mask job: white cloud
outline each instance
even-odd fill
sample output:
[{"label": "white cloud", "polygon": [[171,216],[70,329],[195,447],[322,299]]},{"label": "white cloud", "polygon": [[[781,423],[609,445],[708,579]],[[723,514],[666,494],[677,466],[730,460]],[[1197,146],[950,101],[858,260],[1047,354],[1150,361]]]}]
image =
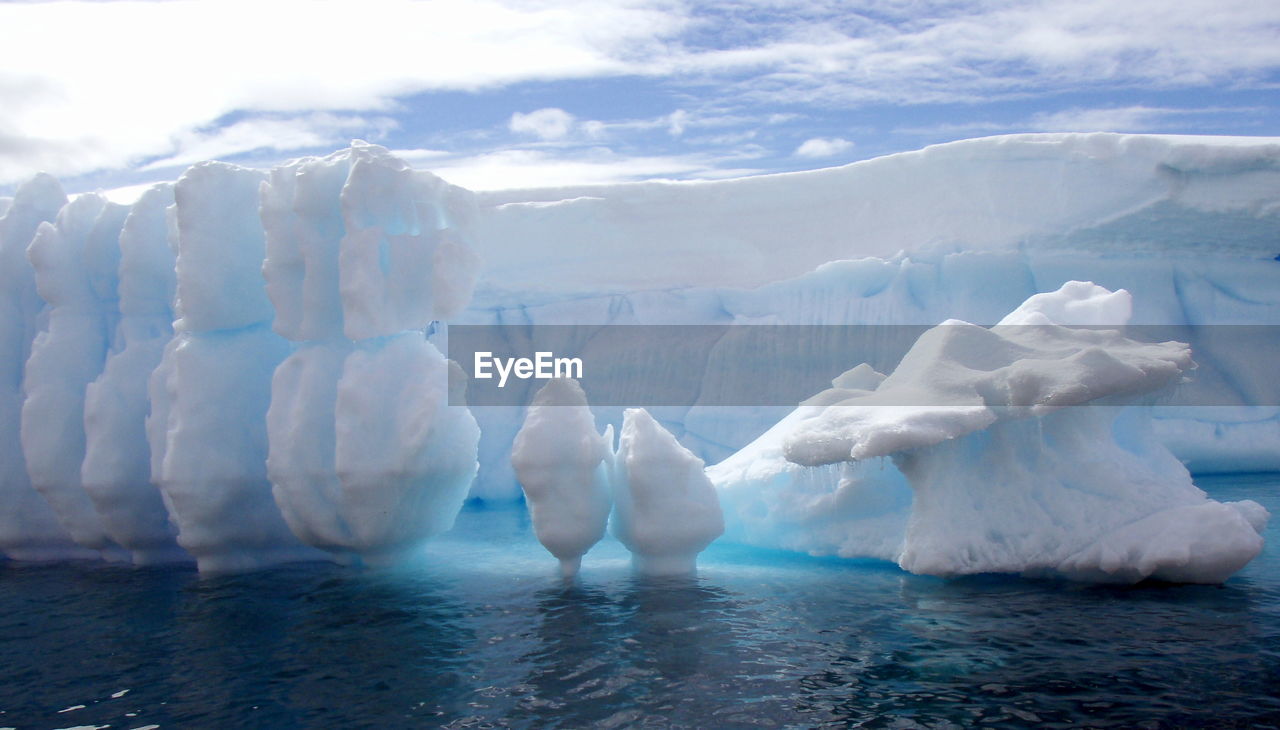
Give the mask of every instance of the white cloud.
[{"label": "white cloud", "polygon": [[380,3],[229,0],[178,0],[174,2],[0,3],[0,182],[16,180],[44,167],[58,174],[73,174],[173,153],[172,140],[205,128],[232,112],[393,111],[398,97],[425,90],[476,90],[524,81],[581,78],[629,72],[633,66],[623,54],[654,55],[653,45],[677,33],[686,21],[677,13],[624,0],[587,4],[568,2],[523,3],[504,0],[386,0]]},{"label": "white cloud", "polygon": [[569,134],[575,124],[575,117],[562,109],[556,108],[544,108],[528,113],[514,112],[508,123],[509,130],[516,133],[529,135],[548,141],[563,139]]},{"label": "white cloud", "polygon": [[175,137],[175,151],[168,156],[144,165],[142,171],[189,165],[199,161],[223,158],[240,153],[263,149],[286,151],[308,148],[346,145],[353,135],[366,135],[376,141],[377,137],[396,126],[395,121],[385,117],[371,119],[355,116],[316,113],[294,118],[260,118],[244,120],[209,132],[183,132]]},{"label": "white cloud", "polygon": [[390,152],[412,166],[419,167],[428,167],[436,161],[442,159],[450,157],[450,153],[446,151],[442,150],[419,148],[411,149],[391,149]]},{"label": "white cloud", "polygon": [[496,190],[535,187],[548,187],[626,182],[649,179],[702,179],[743,176],[762,172],[756,169],[742,167],[722,168],[716,166],[730,158],[699,154],[664,156],[633,156],[621,155],[604,148],[593,148],[588,150],[572,151],[514,149],[433,163],[426,168],[454,184],[474,190]]},{"label": "white cloud", "polygon": [[101,191],[102,195],[112,202],[120,204],[130,205],[137,201],[146,191],[157,185],[160,181],[143,183],[119,187]]},{"label": "white cloud", "polygon": [[[977,2],[876,0],[855,4],[801,0],[690,3],[679,0],[455,0],[316,3],[303,0],[175,0],[171,2],[108,2],[0,3],[0,183],[11,182],[42,168],[64,175],[134,164],[154,157],[185,159],[202,145],[227,155],[254,142],[285,150],[306,137],[306,131],[269,140],[262,126],[221,133],[211,127],[229,115],[400,115],[400,99],[422,91],[491,89],[524,82],[630,76],[655,78],[726,116],[764,116],[770,104],[845,108],[871,102],[911,104],[977,100],[1084,89],[1264,87],[1280,68],[1280,3],[1251,0],[1048,0]],[[671,115],[657,122],[673,136],[687,135],[700,122],[697,108],[688,108],[688,118]],[[611,124],[584,122],[575,127],[595,139],[607,136]],[[530,126],[541,139],[553,139],[565,125]]]},{"label": "white cloud", "polygon": [[1029,122],[1029,126],[1038,131],[1056,132],[1091,131],[1126,132],[1139,132],[1159,130],[1173,118],[1205,113],[1205,110],[1190,110],[1132,106],[1115,108],[1077,108],[1051,113],[1036,114]]},{"label": "white cloud", "polygon": [[667,119],[668,121],[668,132],[671,136],[676,137],[683,135],[689,120],[689,113],[683,109],[678,109],[670,114]]},{"label": "white cloud", "polygon": [[1018,94],[1107,87],[1185,88],[1218,85],[1264,84],[1280,65],[1280,44],[1273,42],[1280,29],[1280,4],[1237,0],[1187,0],[1173,4],[1160,0],[1042,0],[986,3],[927,0],[913,3],[883,2],[862,6],[867,18],[842,5],[819,5],[820,10],[798,14],[796,22],[761,28],[753,45],[705,52],[671,61],[709,75],[753,69],[732,91],[744,99],[832,106],[876,102],[915,103],[974,100]]},{"label": "white cloud", "polygon": [[811,138],[802,143],[794,152],[794,156],[806,158],[825,158],[841,154],[851,149],[855,144],[842,138]]},{"label": "white cloud", "polygon": [[957,137],[1014,132],[1121,132],[1137,133],[1195,129],[1197,117],[1210,118],[1258,113],[1259,109],[1252,107],[1209,107],[1185,108],[1135,106],[1122,107],[1076,108],[1034,114],[1027,118],[1010,122],[978,121],[959,123],[947,123],[918,127],[895,128],[894,133],[934,137]]},{"label": "white cloud", "polygon": [[747,114],[732,114],[710,111],[689,111],[685,109],[678,109],[670,113],[656,117],[607,121],[593,120],[580,123],[579,127],[592,139],[601,139],[623,133],[642,132],[664,128],[668,135],[674,137],[683,137],[691,131],[705,131],[730,128],[738,128],[731,134],[754,136],[752,128],[777,124],[795,119],[797,115],[774,114],[766,116]]}]

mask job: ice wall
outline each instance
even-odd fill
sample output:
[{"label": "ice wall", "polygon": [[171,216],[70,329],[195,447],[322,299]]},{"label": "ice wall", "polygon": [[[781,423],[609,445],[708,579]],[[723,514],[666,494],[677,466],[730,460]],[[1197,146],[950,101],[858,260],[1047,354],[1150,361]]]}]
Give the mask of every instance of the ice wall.
[{"label": "ice wall", "polygon": [[[1134,324],[1198,326],[1182,336],[1198,353],[1198,378],[1222,383],[1222,402],[1280,404],[1280,384],[1256,370],[1278,353],[1241,350],[1237,342],[1215,341],[1207,325],[1280,324],[1280,139],[1047,133],[969,140],[823,170],[728,181],[677,183],[661,182],[481,193],[481,253],[489,263],[465,323],[594,324],[737,323],[933,325],[949,317],[990,325],[1031,295],[1079,279],[1134,293]],[[1197,472],[1280,469],[1280,408],[1266,407],[1158,409],[1154,430]],[[658,415],[685,445],[711,464],[725,458],[786,414],[775,409],[715,411],[693,402]],[[516,493],[502,453],[520,422],[497,412],[481,412],[481,483],[491,496]],[[619,425],[621,413],[596,410],[604,422]]]},{"label": "ice wall", "polygon": [[530,304],[535,293],[633,292],[687,288],[752,288],[805,274],[828,262],[863,258],[890,259],[900,252],[930,261],[953,252],[1070,251],[1094,254],[1201,254],[1252,259],[1275,257],[1274,227],[1280,212],[1280,139],[1101,134],[1017,134],[956,142],[821,170],[721,181],[631,183],[482,193],[481,255],[488,261],[486,284],[507,292],[521,292]]}]

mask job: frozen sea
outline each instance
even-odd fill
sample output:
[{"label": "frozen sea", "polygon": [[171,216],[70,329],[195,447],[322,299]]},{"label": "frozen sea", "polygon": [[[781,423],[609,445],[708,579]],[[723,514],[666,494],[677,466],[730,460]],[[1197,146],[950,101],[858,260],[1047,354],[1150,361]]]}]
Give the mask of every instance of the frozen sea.
[{"label": "frozen sea", "polygon": [[[453,532],[435,541],[421,565],[393,571],[361,571],[320,564],[297,565],[240,575],[201,578],[191,569],[135,569],[90,565],[0,566],[0,728],[356,727],[954,727],[1092,727],[1280,726],[1280,519],[1272,521],[1263,555],[1222,586],[1143,585],[1120,588],[990,577],[950,581],[908,575],[887,564],[813,558],[716,544],[704,554],[697,579],[649,580],[632,577],[624,548],[609,540],[587,555],[579,581],[565,584],[517,511],[467,510]],[[1254,499],[1280,515],[1280,474],[1218,477],[1197,482],[1217,499]]]}]

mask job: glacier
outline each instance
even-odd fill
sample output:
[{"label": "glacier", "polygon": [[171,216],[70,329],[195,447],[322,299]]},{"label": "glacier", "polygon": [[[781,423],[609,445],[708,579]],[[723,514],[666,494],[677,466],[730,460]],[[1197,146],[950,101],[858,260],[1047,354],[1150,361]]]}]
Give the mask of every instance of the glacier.
[{"label": "glacier", "polygon": [[[1130,323],[1181,327],[1213,405],[1142,404],[1150,423],[1097,406],[987,425],[1007,446],[1035,444],[1027,425],[1113,435],[1172,482],[1187,486],[1184,473],[1280,470],[1280,385],[1266,372],[1277,347],[1224,336],[1214,327],[1280,324],[1280,139],[1100,134],[1018,135],[962,141],[822,170],[719,181],[636,183],[485,192],[463,190],[364,142],[325,157],[296,159],[266,171],[204,162],[123,207],[93,193],[68,198],[54,178],[39,175],[0,203],[0,359],[7,375],[0,407],[0,553],[17,560],[96,558],[141,564],[193,560],[204,570],[239,570],[290,560],[399,561],[449,525],[466,499],[514,506],[523,494],[511,448],[527,415],[519,408],[467,407],[459,369],[446,358],[449,325],[810,324],[935,325],[950,319],[991,326],[1035,296],[1079,280],[1131,295]],[[768,525],[737,519],[731,491],[722,488],[727,536],[798,550],[893,557],[909,524],[910,478],[887,455],[805,467],[786,489],[808,498],[777,506]],[[650,408],[643,418],[611,405],[590,408],[596,422],[621,434],[629,417],[634,448],[660,441],[644,419],[674,439],[661,449],[671,463],[723,463],[790,416],[791,408],[710,406],[695,395],[687,403]],[[875,392],[882,376],[871,367],[819,374],[842,389]],[[1248,509],[1218,514],[1222,524],[1259,521]],[[977,433],[955,436],[955,461],[970,453]],[[1106,560],[1098,557],[1071,574],[1085,578]],[[731,359],[741,345],[725,341],[716,356]]]}]

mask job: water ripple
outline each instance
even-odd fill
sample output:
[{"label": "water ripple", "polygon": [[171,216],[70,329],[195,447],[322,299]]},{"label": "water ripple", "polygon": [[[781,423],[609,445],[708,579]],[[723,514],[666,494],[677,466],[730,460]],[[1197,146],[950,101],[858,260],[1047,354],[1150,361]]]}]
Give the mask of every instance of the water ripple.
[{"label": "water ripple", "polygon": [[[1098,587],[983,577],[948,582],[906,575],[889,566],[815,559],[717,545],[707,553],[697,579],[634,579],[618,544],[605,542],[588,556],[581,580],[565,583],[527,532],[498,513],[467,514],[459,531],[434,545],[426,563],[408,570],[363,572],[322,565],[300,565],[236,576],[201,578],[189,570],[104,568],[96,566],[0,567],[0,726],[37,727],[426,725],[453,728],[518,727],[1091,727],[1280,726],[1280,564],[1275,527],[1266,553],[1225,586]],[[1271,477],[1210,483],[1214,496],[1258,499],[1280,515],[1280,479]]]}]

